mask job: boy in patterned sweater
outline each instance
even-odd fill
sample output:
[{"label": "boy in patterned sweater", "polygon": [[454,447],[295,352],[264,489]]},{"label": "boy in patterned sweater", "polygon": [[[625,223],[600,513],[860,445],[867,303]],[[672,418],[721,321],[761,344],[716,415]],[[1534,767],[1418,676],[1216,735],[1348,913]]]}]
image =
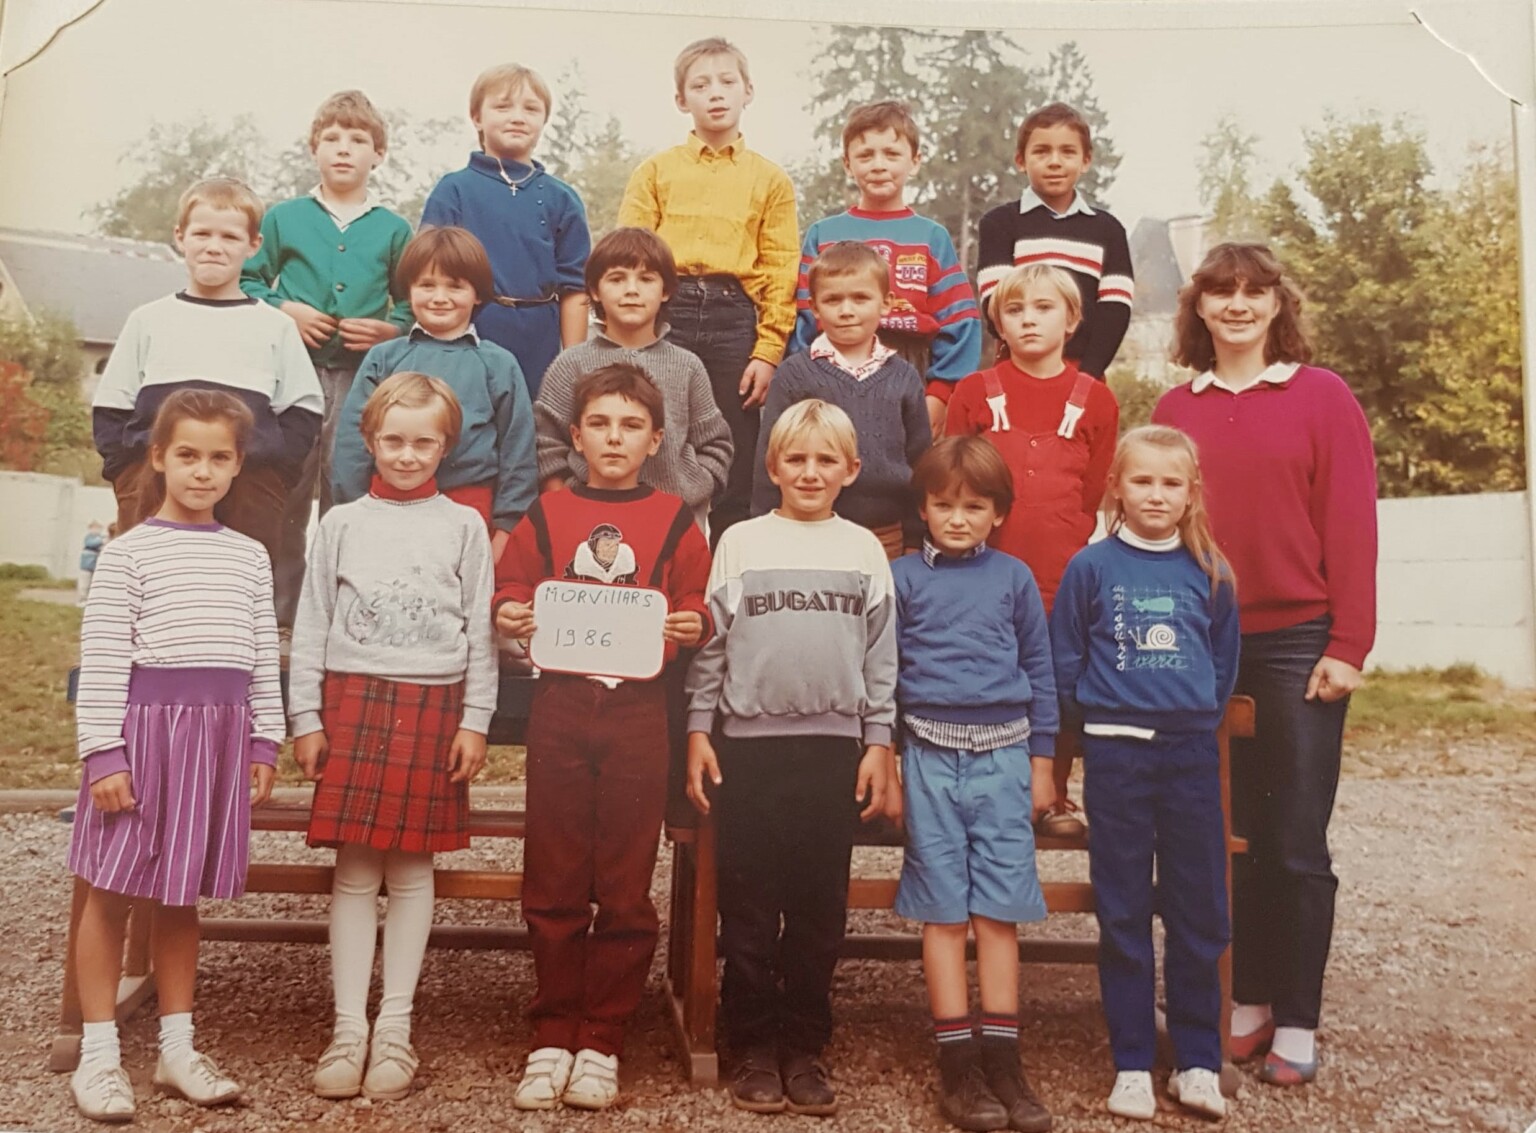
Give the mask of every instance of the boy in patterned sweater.
[{"label": "boy in patterned sweater", "polygon": [[812,223],[804,238],[796,293],[797,321],[786,353],[807,351],[821,329],[810,300],[809,269],[819,254],[838,241],[857,240],[875,248],[890,267],[894,302],[880,322],[881,340],[913,365],[929,384],[926,400],[932,435],[941,435],[947,397],[956,382],[980,368],[982,327],[973,291],[946,228],[915,213],[904,201],[905,185],[920,163],[920,134],[906,104],[887,100],[860,106],[852,112],[843,131],[843,166],[859,188],[857,206]]},{"label": "boy in patterned sweater", "polygon": [[1082,319],[1066,346],[1065,355],[1082,372],[1103,380],[1129,326],[1133,294],[1133,271],[1126,234],[1122,224],[1102,208],[1094,208],[1076,186],[1092,160],[1092,141],[1089,125],[1079,112],[1063,103],[1052,103],[1028,115],[1020,127],[1015,164],[1031,181],[1017,205],[1010,203],[991,209],[980,220],[978,246],[978,282],[983,312],[994,327],[989,307],[992,290],[1014,267],[1039,263],[1060,267],[1072,273],[1081,293]]},{"label": "boy in patterned sweater", "polygon": [[[513,1102],[519,1109],[605,1108],[617,1098],[619,1058],[628,1021],[641,999],[657,937],[658,919],[649,892],[667,796],[670,751],[666,681],[591,677],[545,669],[537,683],[527,735],[527,819],[523,902],[539,986],[530,1008],[535,1040]],[[664,442],[664,397],[639,365],[616,361],[578,379],[568,432],[588,471],[583,482],[541,496],[516,529],[497,567],[496,628],[507,637],[524,640],[534,632],[533,591],[545,579],[560,578],[661,590],[668,604],[663,633],[667,660],[710,639],[713,624],[703,599],[711,556],[690,510],[681,499],[640,483],[641,466]]]}]

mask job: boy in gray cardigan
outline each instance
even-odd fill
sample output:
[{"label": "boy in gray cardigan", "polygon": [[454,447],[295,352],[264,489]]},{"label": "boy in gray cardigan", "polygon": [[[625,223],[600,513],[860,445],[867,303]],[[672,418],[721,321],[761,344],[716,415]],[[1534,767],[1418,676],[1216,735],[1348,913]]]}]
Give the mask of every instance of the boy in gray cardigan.
[{"label": "boy in gray cardigan", "polygon": [[572,394],[578,379],[616,362],[630,362],[641,368],[662,393],[667,427],[659,450],[642,467],[641,482],[684,499],[702,531],[712,497],[723,490],[734,451],[729,427],[715,402],[707,371],[696,355],[666,340],[660,312],[676,290],[678,277],[671,250],[656,234],[640,228],[619,228],[598,241],[585,265],[585,284],[599,324],[592,337],[561,352],[546,370],[535,406],[538,470],[542,492],[587,481],[586,461],[571,446]]}]

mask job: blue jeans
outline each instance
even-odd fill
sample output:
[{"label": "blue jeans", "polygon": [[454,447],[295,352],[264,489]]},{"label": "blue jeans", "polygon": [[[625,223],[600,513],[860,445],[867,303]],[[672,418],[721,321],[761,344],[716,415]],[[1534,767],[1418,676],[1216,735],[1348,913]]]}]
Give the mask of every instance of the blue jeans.
[{"label": "blue jeans", "polygon": [[1165,733],[1152,740],[1084,735],[1084,801],[1090,823],[1090,871],[1100,932],[1099,972],[1102,1002],[1117,1071],[1151,1070],[1155,1051],[1155,967],[1151,917],[1156,910],[1166,931],[1164,972],[1168,1026],[1178,1069],[1221,1069],[1219,960],[1230,938],[1226,890],[1226,858],[1221,809],[1218,747],[1214,733]]},{"label": "blue jeans", "polygon": [[757,309],[735,278],[728,275],[682,276],[676,293],[665,307],[669,341],[698,355],[708,373],[715,400],[731,431],[734,451],[725,489],[713,502],[709,522],[712,547],[725,529],[748,517],[761,413],[760,408],[744,409],[739,388],[743,373],[751,360],[757,334]]},{"label": "blue jeans", "polygon": [[1256,737],[1231,743],[1234,829],[1249,839],[1251,853],[1236,860],[1233,873],[1234,999],[1239,1003],[1272,1005],[1276,1026],[1316,1029],[1319,1022],[1324,974],[1331,942],[1337,884],[1327,843],[1327,831],[1339,779],[1342,739],[1349,698],[1330,703],[1303,699],[1308,678],[1327,645],[1331,621],[1327,615],[1295,626],[1243,636],[1236,693],[1252,696],[1256,704]]}]

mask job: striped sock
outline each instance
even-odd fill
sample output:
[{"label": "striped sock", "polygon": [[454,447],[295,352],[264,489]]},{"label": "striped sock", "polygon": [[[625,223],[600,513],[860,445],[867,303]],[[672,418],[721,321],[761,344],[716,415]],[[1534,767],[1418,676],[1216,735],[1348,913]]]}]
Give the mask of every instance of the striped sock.
[{"label": "striped sock", "polygon": [[982,1038],[1006,1040],[1017,1044],[1019,1035],[1018,1014],[1002,1014],[983,1012],[981,1019],[981,1034]]},{"label": "striped sock", "polygon": [[934,1018],[934,1030],[936,1039],[941,1049],[946,1048],[952,1044],[967,1042],[973,1039],[973,1023],[969,1015],[951,1018]]}]

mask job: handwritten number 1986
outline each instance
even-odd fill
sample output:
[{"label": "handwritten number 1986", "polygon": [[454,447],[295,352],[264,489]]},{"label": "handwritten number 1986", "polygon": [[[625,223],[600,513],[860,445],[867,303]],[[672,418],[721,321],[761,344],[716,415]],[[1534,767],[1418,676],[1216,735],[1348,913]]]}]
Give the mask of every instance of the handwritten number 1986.
[{"label": "handwritten number 1986", "polygon": [[[612,632],[600,632],[595,629],[590,628],[585,631],[580,643],[588,647],[600,647],[607,648],[612,645]],[[578,631],[573,628],[565,628],[557,632],[555,643],[556,647],[575,647],[578,643]]]}]

